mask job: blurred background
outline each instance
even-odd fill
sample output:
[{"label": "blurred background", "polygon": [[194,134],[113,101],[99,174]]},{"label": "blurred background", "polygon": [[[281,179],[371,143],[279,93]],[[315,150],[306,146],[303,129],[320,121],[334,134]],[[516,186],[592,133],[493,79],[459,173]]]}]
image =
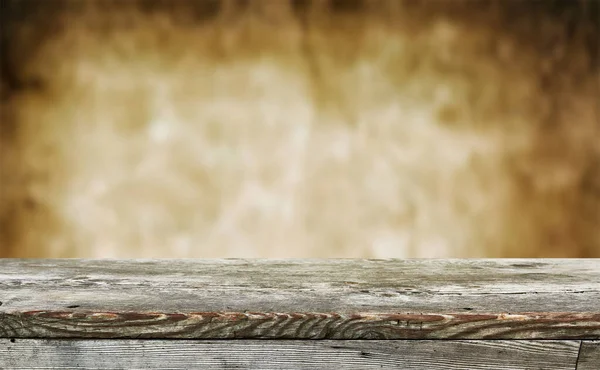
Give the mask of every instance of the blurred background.
[{"label": "blurred background", "polygon": [[0,0],[0,110],[0,257],[445,257],[600,257],[600,1],[596,0],[134,0]]}]

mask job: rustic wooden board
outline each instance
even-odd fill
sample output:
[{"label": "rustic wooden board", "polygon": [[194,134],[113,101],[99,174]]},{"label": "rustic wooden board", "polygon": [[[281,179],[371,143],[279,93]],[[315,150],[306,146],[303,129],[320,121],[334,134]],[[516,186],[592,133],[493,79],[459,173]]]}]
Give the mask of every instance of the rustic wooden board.
[{"label": "rustic wooden board", "polygon": [[596,370],[600,369],[600,341],[583,341],[581,345],[577,366],[577,370]]},{"label": "rustic wooden board", "polygon": [[14,343],[6,339],[0,339],[0,369],[32,369],[39,368],[66,369],[104,369],[108,368],[141,369],[335,369],[479,369],[534,369],[556,370],[575,369],[580,341],[406,341],[344,341],[246,340],[224,341],[170,340],[54,340],[17,339]]},{"label": "rustic wooden board", "polygon": [[0,338],[189,338],[384,339],[600,339],[600,259],[538,260],[150,260],[124,261],[102,260],[30,260],[4,259],[0,264]]}]

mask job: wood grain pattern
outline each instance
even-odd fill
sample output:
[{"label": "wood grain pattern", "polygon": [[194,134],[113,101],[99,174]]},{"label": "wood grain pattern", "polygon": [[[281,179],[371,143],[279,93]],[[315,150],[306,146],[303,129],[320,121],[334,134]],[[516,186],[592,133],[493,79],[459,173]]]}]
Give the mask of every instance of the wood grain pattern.
[{"label": "wood grain pattern", "polygon": [[6,339],[0,339],[0,369],[34,369],[41,368],[64,369],[103,369],[107,368],[144,369],[334,369],[495,369],[534,369],[556,370],[575,369],[579,345],[578,341],[355,341],[271,341],[249,340],[234,341],[158,340],[41,340],[29,339],[12,342]]},{"label": "wood grain pattern", "polygon": [[0,262],[0,338],[171,338],[212,339],[221,338],[355,339],[600,339],[600,260],[228,260],[27,260],[7,259]]},{"label": "wood grain pattern", "polygon": [[577,364],[577,370],[598,370],[600,367],[600,341],[582,341]]}]

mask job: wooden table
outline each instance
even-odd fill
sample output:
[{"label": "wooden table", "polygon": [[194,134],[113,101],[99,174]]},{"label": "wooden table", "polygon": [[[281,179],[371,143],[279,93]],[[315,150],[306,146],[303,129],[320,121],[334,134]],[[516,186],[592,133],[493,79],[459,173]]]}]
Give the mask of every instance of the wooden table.
[{"label": "wooden table", "polygon": [[134,260],[40,260],[0,259],[0,369],[33,369],[39,367],[57,369],[246,369],[341,369],[395,368],[400,369],[600,369],[600,259],[542,260]]}]

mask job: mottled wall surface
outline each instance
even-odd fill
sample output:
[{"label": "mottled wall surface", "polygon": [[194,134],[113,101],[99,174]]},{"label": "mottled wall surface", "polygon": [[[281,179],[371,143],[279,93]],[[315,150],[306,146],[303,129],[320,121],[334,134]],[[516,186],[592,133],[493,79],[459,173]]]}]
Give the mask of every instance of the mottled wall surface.
[{"label": "mottled wall surface", "polygon": [[600,257],[600,110],[599,43],[600,7],[598,1],[435,1],[356,0],[302,1],[105,1],[1,0],[0,256],[49,257]]}]

